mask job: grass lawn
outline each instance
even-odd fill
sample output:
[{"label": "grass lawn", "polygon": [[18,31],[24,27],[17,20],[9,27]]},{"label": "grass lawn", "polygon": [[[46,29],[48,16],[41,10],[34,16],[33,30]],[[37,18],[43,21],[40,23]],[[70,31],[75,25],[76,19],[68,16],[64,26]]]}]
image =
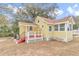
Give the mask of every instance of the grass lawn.
[{"label": "grass lawn", "polygon": [[74,55],[79,55],[79,38],[74,38],[74,40],[70,42],[66,43],[57,41],[44,41],[35,43],[27,44],[28,43],[15,44],[14,40],[12,39],[14,38],[8,37],[3,37],[5,38],[0,38],[0,55],[4,56],[5,55],[9,55],[14,56],[12,55],[17,56],[17,55],[24,56],[54,56],[61,55],[59,56],[66,55],[64,56],[69,55],[67,56]]}]

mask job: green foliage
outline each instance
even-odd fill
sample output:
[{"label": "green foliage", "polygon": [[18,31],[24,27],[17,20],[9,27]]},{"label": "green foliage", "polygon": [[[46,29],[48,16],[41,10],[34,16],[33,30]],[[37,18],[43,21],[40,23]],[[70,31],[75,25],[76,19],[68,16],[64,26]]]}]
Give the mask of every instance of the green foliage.
[{"label": "green foliage", "polygon": [[1,14],[0,15],[0,26],[8,26],[8,22],[6,16],[5,16]]},{"label": "green foliage", "polygon": [[[31,18],[35,19],[37,16],[47,17],[52,18],[56,17],[56,14],[54,12],[56,8],[58,8],[57,4],[53,3],[54,4],[50,4],[52,5],[44,3],[42,4],[43,3],[37,4],[29,3],[31,4],[24,4],[25,8],[24,10],[26,10],[28,15],[32,17]],[[53,13],[54,15],[55,16],[48,15],[51,10],[52,15]],[[51,5],[48,7],[47,6],[47,5]]]},{"label": "green foliage", "polygon": [[19,34],[19,31],[18,22],[17,19],[14,23],[13,21],[12,30],[14,34]]},{"label": "green foliage", "polygon": [[[16,34],[17,33],[18,34],[19,33],[18,21],[20,21],[21,20],[22,21],[22,20],[32,20],[33,21],[37,16],[42,16],[42,17],[49,17],[49,18],[52,18],[51,16],[48,16],[48,13],[51,11],[51,13],[53,13],[54,14],[55,8],[57,8],[57,4],[52,4],[53,5],[45,4],[44,3],[43,4],[41,3],[41,4],[32,4],[32,3],[31,4],[23,4],[23,8],[18,8],[18,10],[17,13],[13,15],[15,20],[16,20],[12,23],[13,24],[12,26],[11,29],[8,27],[9,24],[8,24],[7,18],[4,15],[0,15],[0,36],[13,36],[13,34]],[[11,11],[12,9],[10,9],[4,6],[2,6],[2,8],[1,9],[5,10],[5,11],[8,11],[8,12],[13,12]],[[49,7],[46,6],[49,5]],[[42,8],[44,7],[45,9]],[[55,15],[56,16],[56,15]],[[54,18],[54,17],[53,17]]]},{"label": "green foliage", "polygon": [[[28,20],[34,21],[35,18],[38,16],[42,16],[42,17],[49,17],[49,18],[52,18],[51,16],[48,16],[49,11],[50,12],[51,9],[52,13],[54,13],[55,8],[57,8],[57,4],[53,4],[51,6],[49,6],[49,8],[46,7],[46,5],[48,5],[48,4],[32,4],[31,2],[30,4],[23,4],[23,8],[19,8],[17,13],[14,16],[15,21],[13,22],[12,31],[13,31],[13,33],[15,33],[16,34],[17,33],[18,34],[19,33],[19,27],[18,27],[18,23],[19,21],[24,21],[27,20],[28,21]],[[42,8],[42,7],[45,7],[45,9]],[[55,15],[56,16],[56,15]],[[54,17],[53,18],[54,18]]]},{"label": "green foliage", "polygon": [[73,27],[74,31],[76,28],[77,30],[79,26],[77,25],[79,24],[75,24]]},{"label": "green foliage", "polygon": [[11,30],[8,30],[10,29],[6,26],[4,26],[0,28],[0,37],[12,36],[11,35]]},{"label": "green foliage", "polygon": [[5,16],[1,14],[0,15],[0,37],[4,37],[9,36],[11,35],[11,31],[8,26],[8,22],[6,16]]}]

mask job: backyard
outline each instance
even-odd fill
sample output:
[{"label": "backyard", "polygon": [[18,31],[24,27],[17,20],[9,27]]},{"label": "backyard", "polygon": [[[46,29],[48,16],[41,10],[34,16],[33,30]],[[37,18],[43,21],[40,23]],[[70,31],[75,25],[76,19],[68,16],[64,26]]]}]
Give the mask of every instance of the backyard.
[{"label": "backyard", "polygon": [[61,56],[66,55],[64,56],[69,55],[67,56],[72,55],[79,55],[79,51],[78,53],[79,49],[79,38],[74,38],[74,40],[68,43],[61,42],[57,41],[46,41],[34,43],[29,44],[23,43],[19,44],[15,44],[15,42],[13,38],[9,37],[4,37],[6,38],[0,38],[0,55],[4,56],[8,56],[6,55],[11,56],[18,56],[16,55],[21,56],[56,56],[60,55]]}]

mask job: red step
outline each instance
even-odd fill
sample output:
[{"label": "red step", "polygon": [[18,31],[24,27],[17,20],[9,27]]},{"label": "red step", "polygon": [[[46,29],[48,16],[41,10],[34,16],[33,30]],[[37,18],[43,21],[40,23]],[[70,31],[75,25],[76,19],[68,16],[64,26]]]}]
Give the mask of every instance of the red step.
[{"label": "red step", "polygon": [[26,42],[25,41],[25,36],[24,38],[17,40],[16,41],[17,44],[22,43]]}]

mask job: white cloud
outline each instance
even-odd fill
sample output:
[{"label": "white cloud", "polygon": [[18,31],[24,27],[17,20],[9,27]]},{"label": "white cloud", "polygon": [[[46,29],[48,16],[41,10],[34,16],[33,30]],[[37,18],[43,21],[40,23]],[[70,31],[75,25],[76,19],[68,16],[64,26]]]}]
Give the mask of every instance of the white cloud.
[{"label": "white cloud", "polygon": [[4,14],[9,22],[11,18],[12,19],[14,18],[9,14]]},{"label": "white cloud", "polygon": [[76,11],[75,12],[75,16],[79,16],[79,10],[78,10]]},{"label": "white cloud", "polygon": [[10,4],[8,4],[8,8],[12,10],[13,13],[16,13],[18,9],[17,7],[13,6]]},{"label": "white cloud", "polygon": [[19,8],[22,9],[21,5]]},{"label": "white cloud", "polygon": [[72,7],[68,7],[67,10],[70,14],[73,14],[74,11]]},{"label": "white cloud", "polygon": [[48,15],[49,16],[54,16],[55,13],[57,16],[63,15],[62,14],[64,13],[63,10],[57,9],[55,9],[54,14],[51,10]]},{"label": "white cloud", "polygon": [[62,15],[64,12],[61,10],[59,10],[58,13],[58,15]]},{"label": "white cloud", "polygon": [[74,8],[78,7],[78,4],[76,4],[75,3]]},{"label": "white cloud", "polygon": [[8,4],[8,8],[13,10],[13,6],[10,4]]},{"label": "white cloud", "polygon": [[70,5],[67,9],[67,10],[69,13],[70,14],[75,16],[79,16],[79,9],[77,9],[78,5],[79,4],[75,4],[75,5],[71,7]]},{"label": "white cloud", "polygon": [[13,13],[17,13],[18,9],[19,8],[15,7],[13,9]]},{"label": "white cloud", "polygon": [[64,13],[63,10],[57,9],[55,10],[55,14],[59,16],[63,14]]},{"label": "white cloud", "polygon": [[79,9],[77,9],[75,8],[79,6],[76,4],[72,7],[69,6],[67,9],[67,10],[69,13],[70,14],[75,16],[79,16]]}]

